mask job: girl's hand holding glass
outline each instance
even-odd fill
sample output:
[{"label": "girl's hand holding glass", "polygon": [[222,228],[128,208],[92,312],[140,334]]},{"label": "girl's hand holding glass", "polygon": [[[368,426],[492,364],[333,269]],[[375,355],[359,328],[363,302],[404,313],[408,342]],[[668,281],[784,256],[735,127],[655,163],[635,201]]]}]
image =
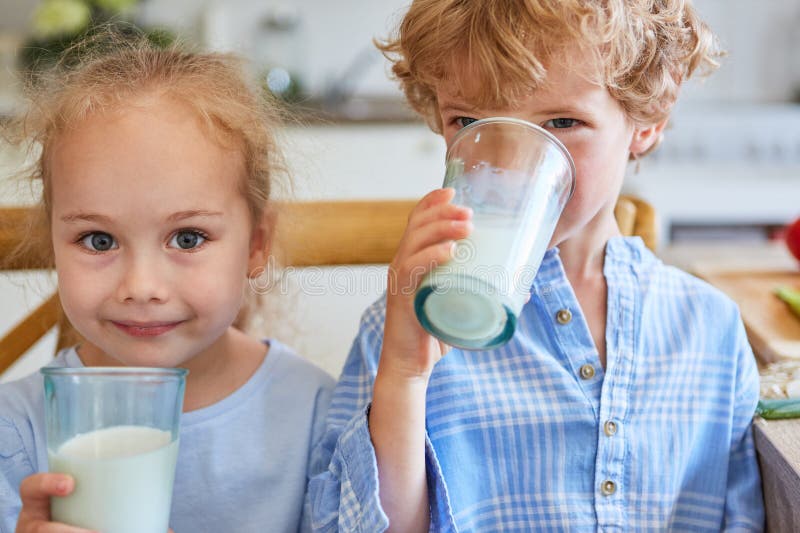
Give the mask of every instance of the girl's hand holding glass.
[{"label": "girl's hand holding glass", "polygon": [[16,533],[87,533],[89,530],[58,523],[51,522],[50,497],[65,497],[74,491],[74,481],[70,476],[54,473],[38,473],[25,478],[22,482],[20,488],[20,495],[22,502],[22,507],[17,524]]},{"label": "girl's hand holding glass", "polygon": [[[50,503],[51,497],[66,497],[74,491],[74,481],[71,476],[55,473],[38,473],[25,478],[22,482],[20,488],[20,495],[22,502],[22,507],[17,524],[16,533],[90,533],[90,530],[50,521],[51,517]],[[168,533],[173,533],[171,528]]]}]

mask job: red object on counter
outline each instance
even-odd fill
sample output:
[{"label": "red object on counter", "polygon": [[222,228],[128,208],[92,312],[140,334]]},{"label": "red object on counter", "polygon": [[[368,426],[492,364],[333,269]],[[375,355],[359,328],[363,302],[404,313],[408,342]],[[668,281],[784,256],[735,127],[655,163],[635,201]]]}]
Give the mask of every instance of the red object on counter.
[{"label": "red object on counter", "polygon": [[785,234],[785,241],[788,248],[794,257],[800,261],[800,217],[787,227]]}]

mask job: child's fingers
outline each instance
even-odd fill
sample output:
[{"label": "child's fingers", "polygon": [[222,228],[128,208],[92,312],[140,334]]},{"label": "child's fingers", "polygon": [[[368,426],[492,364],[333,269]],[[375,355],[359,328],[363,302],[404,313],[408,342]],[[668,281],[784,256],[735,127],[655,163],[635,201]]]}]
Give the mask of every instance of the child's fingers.
[{"label": "child's fingers", "polygon": [[74,490],[74,480],[68,475],[53,473],[38,473],[25,478],[20,485],[20,495],[22,502],[22,506],[17,525],[16,533],[90,533],[89,530],[57,523],[50,521],[50,496],[66,496]]},{"label": "child's fingers", "polygon": [[20,495],[23,506],[26,510],[39,514],[44,517],[49,517],[50,501],[50,496],[65,496],[71,493],[74,487],[74,481],[70,476],[56,473],[38,473],[25,478],[20,485]]},{"label": "child's fingers", "polygon": [[425,210],[435,205],[450,202],[455,195],[455,189],[451,188],[443,188],[439,189],[436,189],[426,194],[418,203],[413,211],[421,210]]},{"label": "child's fingers", "polygon": [[442,220],[432,222],[413,231],[407,233],[398,250],[397,256],[399,261],[404,261],[404,258],[410,257],[431,246],[446,241],[451,241],[465,238],[470,234],[473,228],[472,222],[468,220]]},{"label": "child's fingers", "polygon": [[450,203],[455,194],[455,190],[451,188],[447,188],[445,189],[437,189],[426,194],[415,206],[409,214],[409,225],[412,225],[413,221],[418,218],[420,214],[436,206]]},{"label": "child's fingers", "polygon": [[54,522],[46,522],[38,521],[23,525],[21,521],[19,522],[15,533],[97,533],[89,530]]},{"label": "child's fingers", "polygon": [[423,249],[412,255],[397,266],[391,265],[389,272],[389,283],[388,290],[390,294],[412,295],[416,290],[423,277],[435,267],[449,261],[453,254],[454,241],[444,241]]},{"label": "child's fingers", "polygon": [[471,218],[472,214],[472,210],[468,207],[450,203],[447,203],[434,205],[424,210],[413,212],[409,219],[406,229],[406,232],[414,231],[419,227],[430,223],[437,220],[467,220]]}]

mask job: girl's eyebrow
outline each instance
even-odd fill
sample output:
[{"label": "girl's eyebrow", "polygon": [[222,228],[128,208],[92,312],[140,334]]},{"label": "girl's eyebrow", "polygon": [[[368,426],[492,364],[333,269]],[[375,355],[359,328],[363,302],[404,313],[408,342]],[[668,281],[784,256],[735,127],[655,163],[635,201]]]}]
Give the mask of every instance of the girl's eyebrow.
[{"label": "girl's eyebrow", "polygon": [[110,218],[106,216],[98,214],[81,212],[76,212],[74,213],[69,213],[61,217],[61,221],[68,223],[75,223],[84,221],[89,222],[101,222],[107,224],[111,222]]},{"label": "girl's eyebrow", "polygon": [[[101,214],[81,212],[74,212],[62,216],[61,220],[66,223],[90,222],[110,224],[112,220],[111,218]],[[187,210],[171,214],[166,220],[169,222],[174,222],[197,217],[213,217],[222,216],[225,214],[219,211],[197,210]]]},{"label": "girl's eyebrow", "polygon": [[167,216],[167,221],[172,222],[178,221],[190,218],[201,217],[212,217],[223,216],[225,213],[217,211],[197,210],[188,210],[174,213],[168,217]]}]

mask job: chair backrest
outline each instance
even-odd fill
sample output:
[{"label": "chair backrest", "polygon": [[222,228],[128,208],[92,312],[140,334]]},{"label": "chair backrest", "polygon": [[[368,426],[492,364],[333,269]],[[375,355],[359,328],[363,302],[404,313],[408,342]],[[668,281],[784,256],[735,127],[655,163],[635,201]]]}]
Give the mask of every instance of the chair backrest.
[{"label": "chair backrest", "polygon": [[[289,266],[383,264],[390,262],[405,228],[409,214],[417,200],[373,200],[369,201],[340,201],[296,202],[279,205],[279,223],[273,248],[281,264]],[[75,343],[76,337],[62,313],[56,293],[29,314],[0,340],[0,374],[20,357],[54,326],[59,325],[58,349]],[[656,226],[654,210],[646,201],[630,196],[621,196],[614,212],[623,235],[640,235],[651,250],[656,248]],[[0,258],[7,258],[27,233],[29,210],[25,208],[2,208],[0,212]],[[8,270],[48,269],[52,266],[34,257],[21,257],[0,267]]]},{"label": "chair backrest", "polygon": [[[405,229],[408,216],[418,200],[371,200],[367,201],[329,201],[289,203],[281,206],[280,221],[275,244],[281,254],[281,264],[296,266],[356,264],[381,264],[390,262]],[[655,251],[657,244],[655,209],[647,202],[635,196],[621,195],[614,210],[622,234],[628,236],[640,236],[648,248]]]}]

